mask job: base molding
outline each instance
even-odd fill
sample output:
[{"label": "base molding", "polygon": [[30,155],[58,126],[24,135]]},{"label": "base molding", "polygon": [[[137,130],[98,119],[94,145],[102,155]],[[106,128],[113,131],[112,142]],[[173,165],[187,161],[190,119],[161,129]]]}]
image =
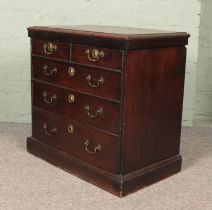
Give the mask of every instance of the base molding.
[{"label": "base molding", "polygon": [[59,167],[68,172],[78,177],[99,187],[117,196],[122,197],[127,195],[149,185],[159,181],[180,171],[182,163],[182,159],[180,155],[176,155],[151,165],[143,168],[124,175],[119,175],[110,173],[96,168],[84,163],[57,150],[53,148],[48,146],[32,137],[27,138],[27,148],[28,152],[47,161],[48,162]]}]

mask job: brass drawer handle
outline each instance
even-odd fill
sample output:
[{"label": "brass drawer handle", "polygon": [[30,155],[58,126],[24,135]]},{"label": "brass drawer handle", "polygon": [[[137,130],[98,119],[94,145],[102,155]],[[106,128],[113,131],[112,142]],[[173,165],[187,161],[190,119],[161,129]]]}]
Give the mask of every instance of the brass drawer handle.
[{"label": "brass drawer handle", "polygon": [[48,128],[47,124],[45,123],[44,122],[43,127],[44,131],[46,135],[51,136],[56,134],[57,132],[57,128],[55,127],[50,130]]},{"label": "brass drawer handle", "polygon": [[57,72],[57,68],[56,67],[49,71],[48,72],[48,67],[46,64],[43,68],[44,70],[44,74],[49,77],[54,76]]},{"label": "brass drawer handle", "polygon": [[52,95],[54,96],[48,97],[48,95],[46,91],[44,92],[42,93],[44,94],[42,94],[44,98],[44,101],[45,103],[54,105],[54,104],[57,99],[57,98],[56,94]]},{"label": "brass drawer handle", "polygon": [[93,154],[94,154],[101,151],[101,145],[99,144],[95,147],[93,148],[92,149],[90,145],[89,147],[90,143],[87,139],[84,143],[85,145],[85,149],[88,153]]},{"label": "brass drawer handle", "polygon": [[89,86],[96,88],[103,84],[104,82],[104,81],[103,77],[101,77],[98,79],[97,80],[93,79],[92,78],[90,74],[88,75],[87,75],[86,79],[88,82]]},{"label": "brass drawer handle", "polygon": [[44,51],[47,55],[50,55],[54,53],[57,49],[57,45],[55,45],[51,42],[47,43],[44,43],[43,47]]},{"label": "brass drawer handle", "polygon": [[94,112],[96,113],[92,113],[91,109],[90,111],[90,106],[89,105],[85,105],[85,111],[88,116],[92,118],[95,118],[102,115],[103,110],[104,109],[100,107],[99,109]]},{"label": "brass drawer handle", "polygon": [[100,60],[100,58],[103,58],[104,56],[104,52],[102,51],[97,50],[99,49],[95,49],[89,50],[91,49],[86,49],[85,54],[87,54],[89,60],[93,62],[96,62]]},{"label": "brass drawer handle", "polygon": [[75,74],[75,69],[73,67],[69,67],[68,71],[68,75],[71,77],[73,77]]}]

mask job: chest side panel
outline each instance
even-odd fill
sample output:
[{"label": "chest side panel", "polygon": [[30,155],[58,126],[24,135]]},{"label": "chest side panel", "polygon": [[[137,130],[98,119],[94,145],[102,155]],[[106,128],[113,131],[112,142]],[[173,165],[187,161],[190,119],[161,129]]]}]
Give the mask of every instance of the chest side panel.
[{"label": "chest side panel", "polygon": [[167,48],[147,50],[137,50],[129,51],[127,57],[125,71],[125,94],[124,105],[125,109],[124,114],[123,141],[123,158],[124,166],[123,170],[125,174],[170,157],[179,153],[180,137],[182,111],[184,84],[186,50],[185,46],[176,48]]}]

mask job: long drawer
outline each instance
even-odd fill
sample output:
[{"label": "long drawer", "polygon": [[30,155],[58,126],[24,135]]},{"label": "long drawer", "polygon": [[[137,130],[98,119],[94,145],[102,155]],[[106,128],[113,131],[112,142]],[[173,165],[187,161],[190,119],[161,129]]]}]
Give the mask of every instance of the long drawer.
[{"label": "long drawer", "polygon": [[32,127],[33,129],[32,136],[40,141],[41,141],[49,146],[57,149],[62,152],[74,157],[84,162],[105,170],[115,173],[119,172],[118,171],[119,151],[119,138],[88,128],[82,126],[78,124],[59,116],[35,109],[33,109],[32,113],[33,123]]},{"label": "long drawer", "polygon": [[39,82],[32,82],[33,94],[33,106],[67,117],[75,121],[81,122],[99,129],[115,134],[119,135],[120,123],[120,104],[118,103],[112,102],[94,97],[89,96],[66,89],[57,87]]},{"label": "long drawer", "polygon": [[105,71],[95,68],[81,66],[62,62],[58,62],[53,60],[43,59],[35,57],[32,57],[32,71],[33,71],[32,75],[34,79],[45,81],[50,83],[55,84],[74,89],[87,93],[95,95],[120,101],[121,89],[120,91],[121,83],[121,77],[120,73]]}]

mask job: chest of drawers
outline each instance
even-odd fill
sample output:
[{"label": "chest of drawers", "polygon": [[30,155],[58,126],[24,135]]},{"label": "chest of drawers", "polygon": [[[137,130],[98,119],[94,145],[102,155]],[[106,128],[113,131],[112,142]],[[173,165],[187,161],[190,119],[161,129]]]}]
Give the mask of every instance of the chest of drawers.
[{"label": "chest of drawers", "polygon": [[31,40],[32,104],[32,136],[27,139],[27,148],[29,152],[79,177],[121,197],[180,171],[182,159],[179,153],[182,109],[184,85],[186,50],[189,34],[182,32],[174,32],[131,28],[87,25],[81,26],[59,27],[28,27],[28,34]]}]

